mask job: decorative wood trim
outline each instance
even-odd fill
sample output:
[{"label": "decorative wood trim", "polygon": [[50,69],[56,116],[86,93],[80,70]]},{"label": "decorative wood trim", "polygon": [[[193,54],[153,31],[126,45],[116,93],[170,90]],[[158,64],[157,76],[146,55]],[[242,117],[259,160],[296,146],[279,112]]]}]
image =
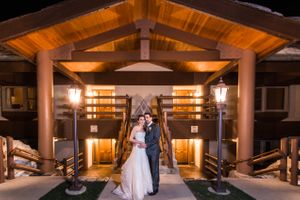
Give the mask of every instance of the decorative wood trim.
[{"label": "decorative wood trim", "polygon": [[225,19],[229,20],[233,22],[260,30],[271,34],[278,37],[287,39],[292,40],[299,40],[300,36],[300,25],[298,22],[267,12],[248,6],[238,3],[234,1],[222,0],[213,0],[215,1],[207,0],[196,1],[194,0],[168,0],[171,2],[179,4],[191,8]]},{"label": "decorative wood trim", "polygon": [[71,0],[65,1],[48,7],[40,11],[15,18],[0,23],[0,41],[6,41],[31,32],[47,27],[64,22],[77,17],[97,10],[106,8],[116,4],[124,2],[124,0],[89,0],[88,3],[84,1],[80,0]]}]

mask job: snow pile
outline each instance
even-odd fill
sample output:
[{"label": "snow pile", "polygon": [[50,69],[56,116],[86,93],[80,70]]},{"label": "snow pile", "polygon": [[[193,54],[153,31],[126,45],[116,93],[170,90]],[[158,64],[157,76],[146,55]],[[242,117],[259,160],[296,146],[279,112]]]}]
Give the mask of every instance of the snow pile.
[{"label": "snow pile", "polygon": [[[38,151],[34,149],[33,149],[28,145],[24,144],[22,141],[18,140],[13,140],[13,148],[17,147],[21,149],[25,150],[32,153],[32,154],[39,155]],[[18,157],[19,156],[14,156],[14,159],[16,164],[20,164],[28,166],[35,168],[37,168],[37,166],[36,162],[30,161],[24,158]],[[7,155],[6,138],[1,136],[3,139],[4,143],[2,147],[3,148],[3,152],[5,156],[4,161],[4,165],[6,169],[7,167]],[[23,170],[19,170],[15,169],[15,177],[25,176],[29,176],[29,175],[34,173],[32,172],[28,172]],[[5,175],[7,175],[7,169],[5,172]]]},{"label": "snow pile", "polygon": [[228,177],[231,178],[253,178],[253,177],[248,175],[237,172],[237,170],[231,170],[229,173]]},{"label": "snow pile", "polygon": [[263,10],[262,11],[270,13],[275,15],[282,16],[284,15],[282,14],[281,13],[272,11],[270,8],[260,5],[248,2],[235,1],[238,3],[249,7],[255,8],[259,10]]}]

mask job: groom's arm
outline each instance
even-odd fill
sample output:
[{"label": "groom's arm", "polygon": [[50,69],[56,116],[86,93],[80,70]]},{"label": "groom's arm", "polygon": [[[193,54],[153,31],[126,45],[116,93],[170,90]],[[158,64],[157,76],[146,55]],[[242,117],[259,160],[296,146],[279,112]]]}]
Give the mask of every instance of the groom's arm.
[{"label": "groom's arm", "polygon": [[159,144],[160,136],[160,127],[157,125],[156,125],[152,128],[154,128],[154,136],[152,140],[146,143],[147,147],[147,148],[153,146],[155,144]]}]

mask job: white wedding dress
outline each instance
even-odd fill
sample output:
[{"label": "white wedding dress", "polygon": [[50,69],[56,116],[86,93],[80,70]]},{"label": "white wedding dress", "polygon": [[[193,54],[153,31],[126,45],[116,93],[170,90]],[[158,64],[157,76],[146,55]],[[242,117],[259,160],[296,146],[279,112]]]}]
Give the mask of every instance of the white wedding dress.
[{"label": "white wedding dress", "polygon": [[[149,163],[148,158],[146,154],[146,150],[137,146],[133,146],[132,151],[130,155],[122,167],[121,178],[121,184],[112,192],[119,196],[123,199],[134,200],[140,200],[144,199],[144,195],[153,191],[152,180]],[[145,132],[138,131],[135,135],[136,140],[144,142],[145,140]]]}]

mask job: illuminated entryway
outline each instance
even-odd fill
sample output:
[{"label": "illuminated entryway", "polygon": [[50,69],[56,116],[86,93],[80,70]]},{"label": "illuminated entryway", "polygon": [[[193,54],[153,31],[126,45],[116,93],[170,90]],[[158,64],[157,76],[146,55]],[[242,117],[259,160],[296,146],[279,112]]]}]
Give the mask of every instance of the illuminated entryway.
[{"label": "illuminated entryway", "polygon": [[113,164],[115,157],[115,139],[94,139],[92,144],[92,152],[93,164]]},{"label": "illuminated entryway", "polygon": [[202,170],[202,166],[204,158],[204,148],[203,146],[204,144],[202,139],[173,139],[172,142],[173,149],[175,153],[175,157],[179,165],[183,164],[184,165],[188,164],[190,165],[194,165]]}]

